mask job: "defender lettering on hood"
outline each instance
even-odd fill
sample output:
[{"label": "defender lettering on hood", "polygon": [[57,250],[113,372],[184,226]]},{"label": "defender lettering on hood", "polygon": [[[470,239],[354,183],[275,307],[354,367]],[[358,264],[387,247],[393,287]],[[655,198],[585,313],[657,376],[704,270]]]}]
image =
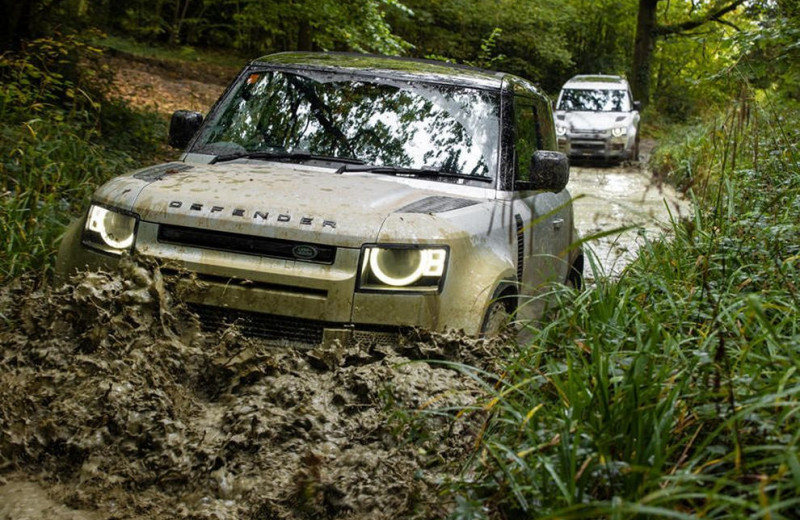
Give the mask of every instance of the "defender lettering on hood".
[{"label": "defender lettering on hood", "polygon": [[[187,207],[189,212],[206,212],[210,214],[221,213],[226,213],[226,208],[222,206],[212,205],[209,207],[202,203],[186,203],[186,206],[183,201],[176,200],[169,203],[170,208],[178,209]],[[267,211],[254,211],[251,218],[259,222],[268,222],[288,223],[294,221],[291,215],[284,213],[273,214]],[[304,216],[294,220],[303,226],[311,226],[318,225],[322,228],[327,228],[336,229],[336,221]],[[230,216],[248,218],[247,211],[242,208],[235,208],[229,211]]]}]

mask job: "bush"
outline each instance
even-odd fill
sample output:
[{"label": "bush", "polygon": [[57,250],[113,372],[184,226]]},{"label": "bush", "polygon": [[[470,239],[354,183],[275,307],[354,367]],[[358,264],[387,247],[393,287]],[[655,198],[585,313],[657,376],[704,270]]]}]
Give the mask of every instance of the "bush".
[{"label": "bush", "polygon": [[4,238],[4,253],[0,262],[0,283],[30,269],[43,269],[45,275],[52,266],[56,244],[65,227],[87,203],[92,190],[103,181],[132,167],[139,160],[153,157],[164,140],[165,124],[156,115],[135,113],[118,101],[107,99],[112,75],[102,63],[102,51],[89,45],[76,35],[58,39],[42,39],[29,43],[21,53],[0,56],[0,217],[0,232]]}]

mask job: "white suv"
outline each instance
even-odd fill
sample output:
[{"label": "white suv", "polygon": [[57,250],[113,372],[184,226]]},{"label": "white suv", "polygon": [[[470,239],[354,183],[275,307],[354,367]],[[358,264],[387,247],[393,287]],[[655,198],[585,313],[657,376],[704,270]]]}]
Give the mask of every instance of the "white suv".
[{"label": "white suv", "polygon": [[556,107],[556,128],[560,150],[571,157],[580,158],[597,158],[609,161],[639,160],[639,102],[634,102],[627,81],[619,76],[601,75],[583,75],[573,77],[562,87]]}]

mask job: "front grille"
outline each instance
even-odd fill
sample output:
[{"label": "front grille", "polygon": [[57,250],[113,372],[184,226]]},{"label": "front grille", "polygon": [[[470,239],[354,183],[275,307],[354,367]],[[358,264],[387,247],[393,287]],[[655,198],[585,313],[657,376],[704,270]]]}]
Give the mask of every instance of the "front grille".
[{"label": "front grille", "polygon": [[280,316],[194,304],[188,305],[192,312],[198,315],[203,329],[207,331],[216,331],[234,325],[245,335],[267,339],[280,340],[310,344],[318,344],[322,342],[325,323],[320,321]]},{"label": "front grille", "polygon": [[607,131],[591,129],[587,129],[573,128],[570,132],[574,134],[587,135],[592,135],[600,137],[608,135]]},{"label": "front grille", "polygon": [[356,344],[365,343],[376,345],[390,346],[398,344],[399,332],[384,332],[360,330],[355,330],[353,333],[353,340]]},{"label": "front grille", "polygon": [[571,146],[573,150],[584,150],[605,151],[605,142],[573,142]]},{"label": "front grille", "polygon": [[201,229],[167,225],[159,225],[158,238],[159,242],[252,255],[325,264],[331,264],[335,261],[336,248],[333,246],[314,244],[285,240]]},{"label": "front grille", "polygon": [[391,326],[338,324],[314,320],[275,315],[196,304],[188,304],[189,310],[197,315],[204,331],[213,332],[234,326],[244,335],[270,340],[279,340],[291,345],[303,344],[308,346],[321,344],[324,339],[324,328],[341,330],[348,329],[352,331],[352,342],[386,345],[396,344],[400,335],[409,330]]},{"label": "front grille", "polygon": [[[191,274],[199,281],[212,283],[229,287],[239,287],[249,289],[256,289],[273,292],[279,292],[297,295],[302,295],[308,297],[325,299],[328,295],[328,291],[323,289],[319,289],[294,285],[289,285],[258,281],[198,273]],[[181,272],[176,270],[166,268],[162,268],[162,272],[166,275],[181,276]]]}]

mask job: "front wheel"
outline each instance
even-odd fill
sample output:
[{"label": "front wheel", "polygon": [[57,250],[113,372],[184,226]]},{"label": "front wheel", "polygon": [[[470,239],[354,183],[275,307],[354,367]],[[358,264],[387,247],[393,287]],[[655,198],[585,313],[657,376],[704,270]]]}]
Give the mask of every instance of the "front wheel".
[{"label": "front wheel", "polygon": [[499,337],[509,332],[510,328],[510,322],[511,316],[507,307],[503,301],[495,300],[489,306],[484,317],[481,329],[481,337],[488,338]]}]

